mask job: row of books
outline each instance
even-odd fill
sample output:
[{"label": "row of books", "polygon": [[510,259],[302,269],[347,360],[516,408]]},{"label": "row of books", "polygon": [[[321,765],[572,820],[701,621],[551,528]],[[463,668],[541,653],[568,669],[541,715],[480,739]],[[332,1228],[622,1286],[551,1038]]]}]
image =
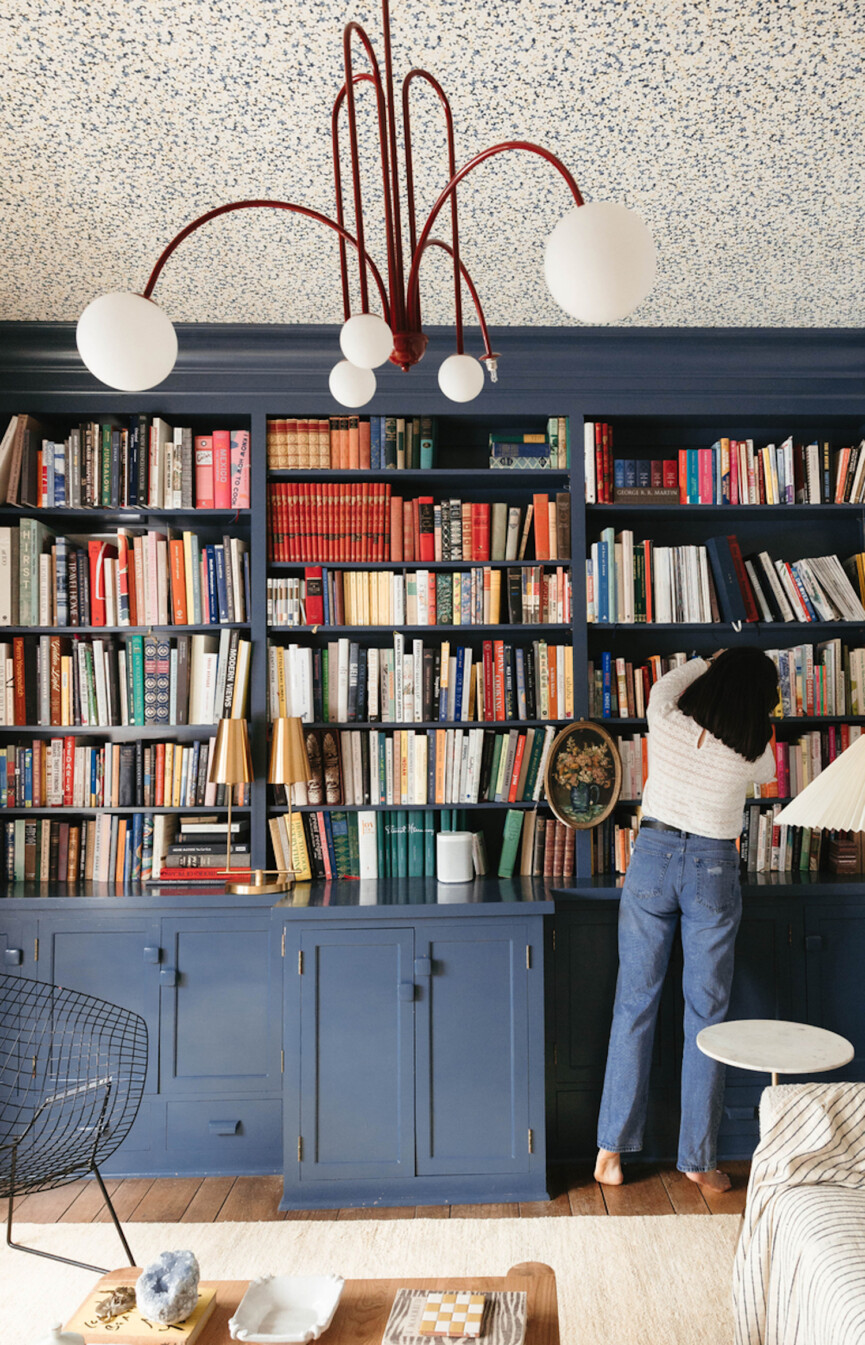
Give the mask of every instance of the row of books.
[{"label": "row of books", "polygon": [[865,442],[833,451],[829,442],[794,443],[792,436],[779,443],[756,447],[753,439],[739,440],[722,437],[710,447],[679,450],[677,460],[617,459],[614,464],[614,499],[630,498],[627,492],[635,487],[641,489],[676,488],[680,504],[784,505],[857,502],[865,501]]},{"label": "row of books", "polygon": [[485,566],[466,571],[439,571],[331,570],[326,567],[306,567],[303,578],[268,578],[267,583],[267,624],[278,627],[323,626],[430,626],[570,623],[572,598],[570,570],[558,565],[554,572],[539,565],[500,569]]},{"label": "row of books", "polygon": [[428,804],[461,805],[483,802],[527,802],[543,798],[545,762],[556,731],[553,726],[498,732],[484,728],[372,731],[325,729],[304,731],[311,772],[307,784],[293,787],[292,799],[299,803],[360,806],[375,805],[412,806]]},{"label": "row of books", "polygon": [[269,470],[340,470],[431,469],[435,464],[437,422],[435,417],[375,416],[370,417],[344,416],[327,418],[313,417],[269,417],[267,421],[267,461]]},{"label": "row of books", "polygon": [[437,501],[429,494],[407,499],[393,494],[390,482],[271,482],[268,494],[268,560],[283,563],[338,563],[394,561],[479,562],[525,559],[531,543],[536,560],[567,559],[571,553],[570,496],[566,490],[553,495],[537,491],[525,507],[502,502],[466,501],[455,498]]},{"label": "row of books", "polygon": [[280,646],[271,641],[268,647],[268,701],[270,718],[296,716],[308,723],[410,723],[571,719],[574,713],[572,646],[538,640],[524,647],[497,640],[485,640],[479,653],[469,645],[451,646],[450,640],[431,646],[395,632],[392,648],[368,647],[344,637],[315,649],[294,644]]},{"label": "row of books", "polygon": [[[444,815],[407,809],[388,811],[363,811],[348,813],[337,809],[292,815],[290,836],[286,816],[270,819],[270,831],[276,866],[285,869],[289,853],[298,879],[370,879],[400,877],[436,877],[436,831],[455,829]],[[575,834],[562,823],[535,810],[507,810],[496,872],[500,878],[512,877],[516,869],[523,876],[566,877],[574,874]],[[473,857],[476,877],[488,873],[487,841],[483,832],[473,832]]]},{"label": "row of books", "polygon": [[57,536],[37,519],[25,518],[18,527],[0,527],[0,624],[27,626],[98,627],[243,623],[250,609],[250,571],[246,543],[228,535],[219,543],[203,544],[196,533],[187,530],[180,536],[154,531],[135,533],[120,528],[116,535],[92,537]]},{"label": "row of books", "polygon": [[569,437],[567,417],[553,417],[548,419],[545,432],[504,429],[492,430],[489,435],[489,465],[491,469],[508,470],[565,470],[569,464]]},{"label": "row of books", "polygon": [[[142,742],[99,745],[71,736],[34,740],[0,745],[0,807],[68,808],[224,806],[227,801],[226,785],[211,783],[209,776],[215,738],[187,744]],[[232,802],[238,805],[249,804],[250,786],[241,784],[233,787]]]},{"label": "row of books", "polygon": [[865,608],[846,571],[857,575],[865,562],[854,556],[843,566],[837,555],[814,556],[791,561],[773,560],[766,550],[744,558],[736,534],[707,539],[705,546],[659,546],[650,540],[635,541],[633,530],[603,529],[586,567],[588,621],[600,623],[683,623],[775,621],[821,622],[865,620]]},{"label": "row of books", "polygon": [[57,727],[91,727],[210,724],[223,717],[246,717],[251,642],[234,630],[223,629],[219,636],[193,635],[173,637],[138,635],[84,638],[42,635],[35,639],[15,636],[11,643],[0,643],[0,724]]},{"label": "row of books", "polygon": [[196,436],[190,427],[173,427],[160,417],[142,414],[73,426],[65,438],[55,438],[50,430],[30,414],[13,415],[0,442],[0,501],[37,508],[65,508],[248,509],[250,505],[250,440],[248,431],[220,429]]},{"label": "row of books", "polygon": [[[816,645],[802,644],[783,649],[768,649],[764,652],[775,662],[779,676],[779,699],[775,714],[780,717],[865,715],[865,649],[849,647],[836,637]],[[681,651],[666,655],[651,654],[641,666],[604,650],[598,657],[587,663],[589,706],[589,716],[595,718],[644,718],[652,685],[665,673],[685,662],[689,656]]]},{"label": "row of books", "polygon": [[218,884],[225,882],[228,869],[241,881],[250,875],[250,830],[248,818],[232,819],[229,839],[228,821],[223,817],[194,814],[182,818],[163,817],[162,842],[155,851],[150,877],[154,881],[167,881],[178,875],[185,879],[191,877]]},{"label": "row of books", "polygon": [[154,854],[160,852],[166,815],[140,812],[123,817],[107,813],[85,820],[72,822],[49,818],[19,818],[7,820],[3,828],[4,850],[4,871],[9,881],[34,881],[39,883],[76,882],[108,882],[126,885],[150,880],[153,872]]},{"label": "row of books", "polygon": [[609,503],[613,502],[614,488],[613,428],[609,422],[599,421],[585,421],[584,426],[584,482],[586,503]]},{"label": "row of books", "polygon": [[861,725],[831,725],[809,732],[792,742],[775,741],[776,774],[774,780],[763,785],[755,784],[751,795],[756,798],[791,798],[796,796],[861,735]]}]

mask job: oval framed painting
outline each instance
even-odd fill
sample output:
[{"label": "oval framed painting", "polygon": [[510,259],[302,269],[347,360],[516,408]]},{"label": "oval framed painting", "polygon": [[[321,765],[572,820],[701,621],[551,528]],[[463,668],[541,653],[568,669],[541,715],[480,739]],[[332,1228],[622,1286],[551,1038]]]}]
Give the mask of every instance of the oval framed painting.
[{"label": "oval framed painting", "polygon": [[592,721],[580,720],[564,728],[553,741],[546,766],[544,782],[546,797],[556,818],[572,829],[587,829],[597,826],[608,817],[618,800],[622,778],[621,762],[616,743],[608,731]]}]

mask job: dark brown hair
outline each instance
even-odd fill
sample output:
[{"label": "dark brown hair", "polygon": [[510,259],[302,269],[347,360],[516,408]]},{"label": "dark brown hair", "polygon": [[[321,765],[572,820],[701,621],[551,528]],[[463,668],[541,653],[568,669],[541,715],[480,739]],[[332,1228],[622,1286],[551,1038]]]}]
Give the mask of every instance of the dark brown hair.
[{"label": "dark brown hair", "polygon": [[712,661],[707,670],[687,687],[679,697],[678,708],[732,750],[749,761],[756,761],[763,753],[771,737],[772,729],[770,717],[778,698],[778,676],[775,664],[763,651],[754,647],[740,647],[724,650]]}]

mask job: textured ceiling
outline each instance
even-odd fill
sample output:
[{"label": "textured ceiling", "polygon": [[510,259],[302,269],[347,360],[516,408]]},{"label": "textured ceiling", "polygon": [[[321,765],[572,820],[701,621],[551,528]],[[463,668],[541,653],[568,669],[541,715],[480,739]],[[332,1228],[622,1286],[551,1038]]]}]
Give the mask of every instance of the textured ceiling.
[{"label": "textured ceiling", "polygon": [[[423,64],[443,83],[454,109],[459,163],[496,140],[519,137],[545,144],[571,168],[587,199],[619,200],[638,209],[654,232],[660,260],[656,289],[629,320],[640,325],[861,326],[865,304],[865,98],[865,5],[852,0],[590,0],[392,0],[395,74]],[[341,77],[341,27],[351,17],[365,23],[381,58],[380,16],[372,0],[210,0],[7,0],[0,12],[0,320],[74,320],[94,295],[113,288],[141,289],[162,246],[192,217],[227,200],[259,195],[294,200],[334,213],[328,117]],[[322,227],[279,212],[257,211],[221,219],[199,232],[170,260],[154,296],[176,321],[340,322],[342,317],[335,242]],[[508,154],[480,167],[459,191],[462,247],[492,326],[570,324],[547,293],[542,274],[544,241],[570,201],[564,183],[538,158]],[[444,137],[434,95],[421,87],[416,96],[413,130],[419,203],[430,206],[444,180]],[[425,319],[436,324],[453,320],[446,257],[434,249],[422,270]],[[370,215],[379,197],[368,86],[361,111]],[[384,270],[382,239],[368,226],[368,246]]]}]

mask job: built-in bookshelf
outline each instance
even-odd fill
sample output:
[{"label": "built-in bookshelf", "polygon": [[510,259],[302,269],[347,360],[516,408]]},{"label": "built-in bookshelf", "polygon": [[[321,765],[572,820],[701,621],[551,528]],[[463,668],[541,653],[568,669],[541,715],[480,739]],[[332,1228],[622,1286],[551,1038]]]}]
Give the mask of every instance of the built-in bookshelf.
[{"label": "built-in bookshelf", "polygon": [[[155,879],[185,827],[196,837],[196,864],[209,850],[225,858],[227,787],[209,782],[209,769],[218,718],[248,716],[252,637],[250,425],[198,417],[171,418],[131,408],[118,414],[15,413],[5,421],[0,442],[0,812],[5,880],[46,884],[89,881],[134,885]],[[236,851],[249,866],[250,789],[234,788]]]},{"label": "built-in bookshelf", "polygon": [[586,686],[588,714],[602,720],[620,741],[627,780],[617,809],[591,837],[591,871],[612,877],[625,871],[639,824],[639,804],[647,768],[645,708],[652,684],[668,669],[690,657],[740,643],[757,643],[779,668],[780,695],[775,724],[777,776],[769,786],[755,786],[745,809],[740,847],[744,871],[751,875],[863,871],[861,842],[772,824],[781,807],[860,734],[865,720],[865,535],[863,422],[853,417],[712,417],[693,415],[587,417],[584,435],[586,573],[587,577]]}]

